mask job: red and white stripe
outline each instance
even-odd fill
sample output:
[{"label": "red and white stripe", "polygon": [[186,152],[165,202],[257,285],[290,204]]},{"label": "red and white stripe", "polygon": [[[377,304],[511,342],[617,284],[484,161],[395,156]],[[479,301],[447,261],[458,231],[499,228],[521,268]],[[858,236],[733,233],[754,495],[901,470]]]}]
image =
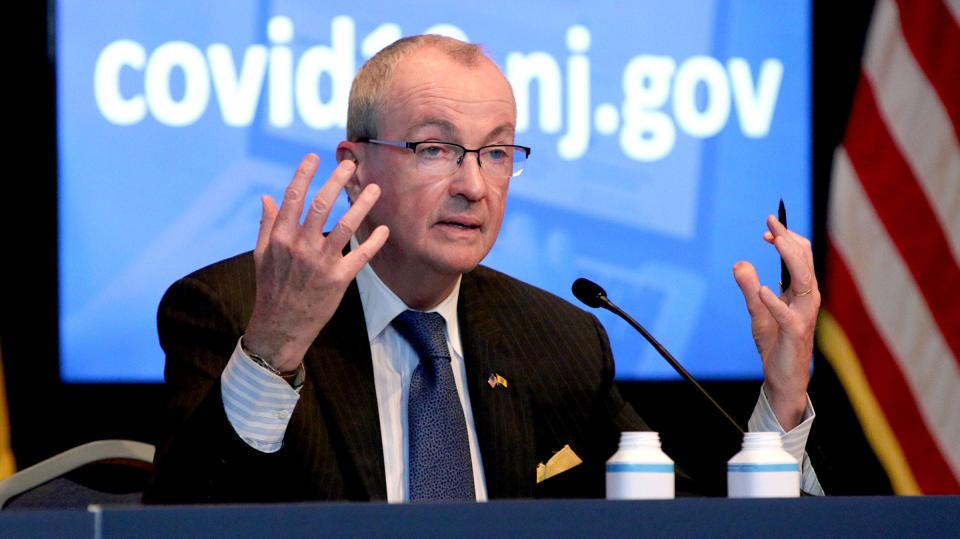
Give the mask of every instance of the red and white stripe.
[{"label": "red and white stripe", "polygon": [[905,469],[918,490],[925,493],[960,493],[960,141],[960,0],[877,0],[866,48],[861,75],[843,146],[836,152],[830,198],[828,273],[825,307],[846,336],[872,395],[861,404],[853,391],[854,406],[872,406],[896,437],[897,451],[886,451],[875,438],[871,440],[888,470]]}]

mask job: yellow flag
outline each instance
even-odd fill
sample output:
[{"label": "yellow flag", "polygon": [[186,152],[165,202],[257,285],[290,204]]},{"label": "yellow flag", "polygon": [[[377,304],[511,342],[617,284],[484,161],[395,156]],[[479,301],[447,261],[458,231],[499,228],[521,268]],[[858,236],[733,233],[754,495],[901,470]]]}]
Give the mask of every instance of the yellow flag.
[{"label": "yellow flag", "polygon": [[2,364],[2,354],[0,354],[0,480],[16,472],[16,467],[11,445],[10,440],[10,432],[8,412]]}]

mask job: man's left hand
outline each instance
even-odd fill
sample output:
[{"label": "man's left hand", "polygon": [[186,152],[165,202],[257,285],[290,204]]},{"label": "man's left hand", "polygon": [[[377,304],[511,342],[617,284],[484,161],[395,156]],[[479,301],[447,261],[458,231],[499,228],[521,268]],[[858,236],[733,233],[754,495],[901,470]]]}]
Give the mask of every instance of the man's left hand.
[{"label": "man's left hand", "polygon": [[751,319],[752,333],[763,364],[765,392],[771,407],[785,431],[791,430],[801,422],[807,401],[806,393],[813,348],[813,339],[821,298],[815,275],[811,245],[809,239],[788,230],[772,215],[767,218],[768,231],[764,233],[764,239],[775,246],[791,274],[791,285],[778,296],[766,286],[761,286],[754,266],[746,261],[737,262],[733,269],[735,278],[744,296]]}]

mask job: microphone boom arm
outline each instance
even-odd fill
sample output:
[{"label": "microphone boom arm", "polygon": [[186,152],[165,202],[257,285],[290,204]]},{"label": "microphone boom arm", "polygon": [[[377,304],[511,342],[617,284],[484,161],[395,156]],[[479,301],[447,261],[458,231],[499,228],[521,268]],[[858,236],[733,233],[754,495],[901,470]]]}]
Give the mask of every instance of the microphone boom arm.
[{"label": "microphone boom arm", "polygon": [[590,307],[601,307],[612,312],[624,320],[640,333],[673,368],[682,377],[697,388],[702,395],[714,406],[740,434],[744,435],[744,430],[726,411],[668,351],[640,324],[628,314],[612,302],[600,286],[586,279],[580,278],[574,284],[573,291],[575,296]]},{"label": "microphone boom arm", "polygon": [[604,296],[602,307],[603,307],[624,319],[646,339],[675,370],[679,374],[686,380],[695,386],[705,398],[709,400],[712,404],[737,430],[742,435],[744,432],[742,428],[726,411],[670,353],[641,325],[637,322],[628,314],[610,301]]}]

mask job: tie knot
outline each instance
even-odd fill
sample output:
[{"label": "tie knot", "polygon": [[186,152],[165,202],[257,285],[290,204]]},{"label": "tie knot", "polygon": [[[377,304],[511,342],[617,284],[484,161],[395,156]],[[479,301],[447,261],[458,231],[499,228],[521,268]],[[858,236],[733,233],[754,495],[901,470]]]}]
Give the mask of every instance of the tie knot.
[{"label": "tie knot", "polygon": [[450,356],[445,333],[446,322],[439,313],[406,310],[393,320],[392,325],[413,348],[421,359],[429,358],[433,359],[442,358],[450,360]]}]

